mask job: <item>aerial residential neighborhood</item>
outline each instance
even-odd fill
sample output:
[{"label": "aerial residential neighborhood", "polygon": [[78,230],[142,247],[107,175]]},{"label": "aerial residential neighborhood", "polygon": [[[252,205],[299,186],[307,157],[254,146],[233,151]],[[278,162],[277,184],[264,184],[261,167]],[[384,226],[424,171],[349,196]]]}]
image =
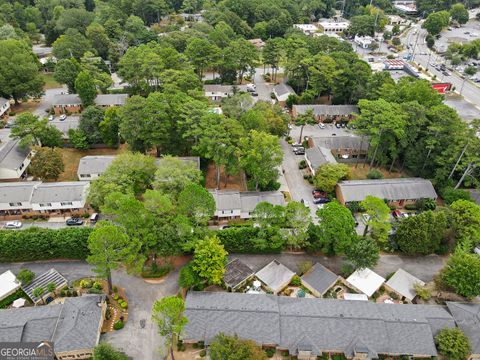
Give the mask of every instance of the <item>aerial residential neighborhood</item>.
[{"label": "aerial residential neighborhood", "polygon": [[0,359],[17,360],[203,360],[480,360],[480,1],[387,0],[353,1],[308,0],[132,1],[0,0]]}]

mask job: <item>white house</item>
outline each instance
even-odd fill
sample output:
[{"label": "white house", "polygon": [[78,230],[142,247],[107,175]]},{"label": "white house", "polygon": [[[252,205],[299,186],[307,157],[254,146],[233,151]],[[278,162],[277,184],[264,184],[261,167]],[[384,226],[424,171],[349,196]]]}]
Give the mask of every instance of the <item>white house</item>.
[{"label": "white house", "polygon": [[224,98],[225,98],[229,97],[233,95],[233,91],[232,86],[228,85],[204,85],[204,92],[206,97],[213,101],[218,101]]},{"label": "white house", "polygon": [[21,147],[19,144],[19,140],[8,140],[5,142],[0,144],[0,180],[16,180],[22,177],[31,160],[33,153],[28,147]]},{"label": "white house", "polygon": [[85,181],[80,181],[78,182],[68,182],[42,183],[36,186],[35,185],[31,200],[32,210],[42,212],[64,210],[79,210],[84,208],[88,193],[90,183]]},{"label": "white house", "polygon": [[318,32],[318,29],[316,25],[312,24],[294,24],[293,27],[302,31],[305,35],[310,36],[311,36],[315,33]]},{"label": "white house", "polygon": [[345,21],[340,22],[324,21],[323,21],[318,24],[320,30],[324,30],[323,31],[326,35],[331,34],[339,34],[347,30],[349,26],[349,22]]},{"label": "white house", "polygon": [[85,156],[80,159],[79,166],[77,171],[77,175],[79,180],[93,180],[98,178],[108,167],[117,156],[113,156],[106,155],[102,156]]},{"label": "white house", "polygon": [[20,212],[24,210],[29,210],[32,208],[31,204],[31,200],[33,192],[36,186],[40,185],[42,183],[39,181],[33,181],[29,182],[4,182],[0,183],[0,212],[4,214],[11,214],[16,212]]},{"label": "white house", "polygon": [[19,281],[17,281],[16,276],[9,270],[7,270],[7,271],[1,274],[0,277],[0,300],[2,300],[12,294],[19,289],[21,285]]},{"label": "white house", "polygon": [[2,97],[0,97],[0,118],[8,114],[8,110],[10,109],[10,101]]},{"label": "white house", "polygon": [[216,206],[215,217],[219,219],[233,219],[237,218],[246,219],[250,218],[254,209],[259,202],[268,202],[274,205],[285,205],[285,201],[282,193],[277,191],[257,192],[240,192],[236,190],[210,190],[210,192],[214,198]]},{"label": "white house", "polygon": [[356,35],[354,39],[354,42],[361,47],[365,49],[369,48],[374,41],[374,40],[372,37],[368,36],[358,36]]}]

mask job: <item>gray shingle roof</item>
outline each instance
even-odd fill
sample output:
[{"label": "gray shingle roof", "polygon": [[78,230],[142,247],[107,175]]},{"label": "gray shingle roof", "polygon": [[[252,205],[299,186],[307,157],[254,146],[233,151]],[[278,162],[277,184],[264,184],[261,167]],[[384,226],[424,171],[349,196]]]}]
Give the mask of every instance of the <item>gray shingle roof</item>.
[{"label": "gray shingle roof", "polygon": [[283,287],[290,282],[295,273],[282,264],[276,260],[274,260],[256,273],[255,275],[260,281],[266,285],[275,293],[281,291]]},{"label": "gray shingle roof", "polygon": [[109,156],[105,155],[103,156],[85,156],[80,159],[77,174],[102,174],[117,156]]},{"label": "gray shingle roof", "polygon": [[128,94],[98,94],[95,100],[95,104],[99,106],[123,106],[128,98]]},{"label": "gray shingle roof", "polygon": [[371,353],[437,356],[434,337],[440,328],[455,326],[453,319],[445,307],[432,305],[402,305],[378,304],[371,302],[324,299],[291,298],[282,296],[226,293],[191,292],[187,295],[185,316],[190,320],[185,329],[183,339],[210,341],[217,333],[236,334],[240,337],[250,339],[263,344],[270,344],[289,349],[291,354],[296,354],[300,350],[308,350],[299,348],[299,344],[310,347],[313,355],[320,355],[320,351],[350,352],[354,348],[367,348]]},{"label": "gray shingle roof", "polygon": [[54,342],[55,352],[61,352],[88,349],[92,349],[98,344],[99,334],[99,329],[102,319],[102,309],[98,304],[103,300],[103,296],[93,295],[73,298],[66,298],[64,304],[53,304],[44,306],[28,307],[16,309],[0,310],[0,340],[10,342],[17,342],[24,341],[29,342],[50,340]]},{"label": "gray shingle roof", "polygon": [[414,287],[415,284],[418,283],[423,286],[426,283],[407,272],[402,269],[398,269],[395,273],[386,283],[387,287],[388,286],[406,298],[411,301],[415,298],[416,294]]},{"label": "gray shingle roof", "polygon": [[57,106],[66,105],[79,105],[81,104],[81,100],[78,94],[60,94],[55,96],[53,103],[54,106],[59,105]]},{"label": "gray shingle roof", "polygon": [[35,186],[39,185],[42,182],[36,181],[30,182],[4,182],[0,183],[0,203],[21,202],[29,202],[30,200]]},{"label": "gray shingle roof", "polygon": [[277,96],[282,96],[288,94],[295,94],[295,91],[288,85],[284,83],[280,83],[280,84],[274,86],[274,92],[275,92]]},{"label": "gray shingle roof", "polygon": [[233,90],[231,85],[204,85],[203,88],[205,92],[214,92],[229,93],[233,93]]},{"label": "gray shingle roof", "polygon": [[79,128],[80,122],[80,117],[78,116],[70,116],[66,119],[61,122],[58,118],[48,123],[53,126],[62,132],[64,140],[69,138],[68,132],[71,128],[75,130]]},{"label": "gray shingle roof", "polygon": [[362,143],[362,137],[354,135],[348,136],[322,137],[314,137],[313,140],[316,146],[321,147],[332,150],[347,149],[361,150],[365,151],[368,150],[369,145],[367,137],[366,139],[365,137]]},{"label": "gray shingle roof", "polygon": [[301,277],[302,283],[306,283],[312,288],[319,292],[322,295],[331,287],[337,282],[338,276],[328,269],[319,263],[315,263],[315,265],[305,274]]},{"label": "gray shingle roof", "polygon": [[4,106],[5,104],[9,102],[10,101],[5,98],[1,97],[0,98],[0,107]]},{"label": "gray shingle roof", "polygon": [[224,281],[226,285],[230,288],[234,288],[253,275],[254,271],[247,265],[237,258],[231,261],[225,266]]},{"label": "gray shingle roof", "polygon": [[362,201],[369,195],[392,201],[397,200],[413,200],[423,198],[429,198],[436,199],[437,195],[433,187],[432,183],[428,180],[420,178],[399,178],[396,179],[362,180],[343,181],[339,182],[338,186],[342,193],[345,202],[356,201]]},{"label": "gray shingle roof", "polygon": [[33,193],[31,201],[33,203],[62,202],[75,201],[85,201],[86,197],[86,191],[89,185],[89,182],[78,181],[80,182],[66,182],[46,183],[42,183],[37,186],[36,187]]},{"label": "gray shingle roof", "polygon": [[447,302],[448,309],[452,314],[458,327],[460,328],[469,339],[472,351],[472,354],[480,354],[480,304],[466,303]]},{"label": "gray shingle roof", "polygon": [[306,155],[314,170],[326,163],[330,163],[334,164],[338,162],[336,160],[329,149],[318,146],[314,146],[314,147],[306,149]]},{"label": "gray shingle roof", "polygon": [[284,197],[282,193],[277,191],[255,192],[240,192],[236,190],[210,190],[210,192],[214,198],[217,211],[228,210],[240,210],[243,212],[252,212],[259,202],[268,202],[274,205],[285,205]]},{"label": "gray shingle roof", "polygon": [[40,301],[41,297],[34,296],[33,292],[35,288],[40,287],[44,288],[44,292],[43,296],[47,295],[48,291],[46,286],[50,283],[54,283],[56,285],[56,289],[60,288],[64,286],[68,283],[65,277],[53,268],[40,275],[35,277],[33,281],[28,285],[21,288],[35,304]]},{"label": "gray shingle roof", "polygon": [[358,113],[358,107],[354,105],[293,105],[294,111],[298,114],[305,114],[308,110],[312,109],[315,116],[347,116],[353,113]]},{"label": "gray shingle roof", "polygon": [[3,145],[0,150],[0,167],[13,170],[17,170],[25,160],[30,153],[30,147],[20,147],[19,140],[10,140]]}]

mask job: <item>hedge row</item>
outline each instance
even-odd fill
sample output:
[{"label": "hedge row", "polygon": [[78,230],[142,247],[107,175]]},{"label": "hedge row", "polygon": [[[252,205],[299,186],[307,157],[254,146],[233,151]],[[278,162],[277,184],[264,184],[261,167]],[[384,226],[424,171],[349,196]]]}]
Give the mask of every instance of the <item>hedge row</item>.
[{"label": "hedge row", "polygon": [[243,226],[241,227],[234,227],[225,229],[217,232],[217,235],[221,242],[229,253],[279,253],[283,250],[284,244],[284,240],[280,235],[278,229],[272,228],[261,230],[261,229],[248,226]]},{"label": "hedge row", "polygon": [[0,262],[10,262],[40,260],[55,259],[63,258],[66,259],[85,259],[88,255],[87,241],[92,228],[85,227],[54,229],[47,229],[34,227],[24,230],[15,231],[13,230],[4,230],[0,231]]}]

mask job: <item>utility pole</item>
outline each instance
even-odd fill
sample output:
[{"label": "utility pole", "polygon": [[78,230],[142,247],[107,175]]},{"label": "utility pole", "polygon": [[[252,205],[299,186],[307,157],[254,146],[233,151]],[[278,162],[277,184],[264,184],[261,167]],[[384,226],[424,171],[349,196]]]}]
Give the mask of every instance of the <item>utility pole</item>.
[{"label": "utility pole", "polygon": [[381,129],[379,133],[378,143],[377,144],[375,148],[373,156],[370,164],[370,168],[372,167],[377,154],[378,149],[380,144],[381,134],[382,136],[383,129]]},{"label": "utility pole", "polygon": [[450,179],[453,175],[455,170],[462,158],[469,144],[468,142],[463,149],[453,168],[450,174],[449,175],[448,179]]},{"label": "utility pole", "polygon": [[467,168],[460,179],[456,185],[454,189],[458,189],[463,182],[466,176],[471,174],[476,167],[476,165],[474,162],[470,162],[467,167]]}]

